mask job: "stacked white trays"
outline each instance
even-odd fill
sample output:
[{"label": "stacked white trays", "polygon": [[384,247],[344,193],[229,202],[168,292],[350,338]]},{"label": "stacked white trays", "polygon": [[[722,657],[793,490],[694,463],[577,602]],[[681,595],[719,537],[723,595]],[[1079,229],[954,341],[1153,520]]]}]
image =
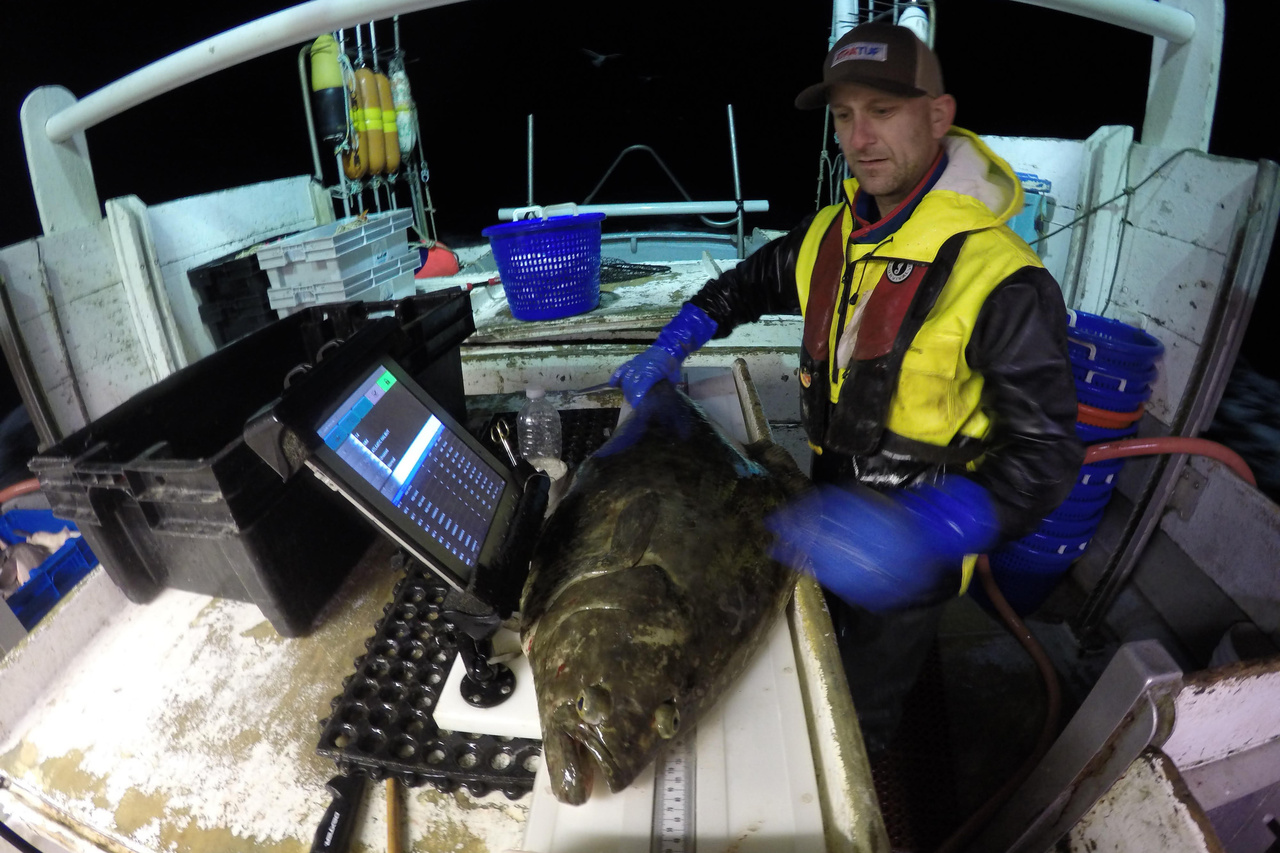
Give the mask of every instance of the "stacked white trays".
[{"label": "stacked white trays", "polygon": [[267,272],[270,283],[268,293],[269,305],[282,317],[302,308],[320,304],[355,300],[378,301],[410,295],[414,288],[413,274],[418,264],[418,253],[408,245],[407,230],[412,222],[412,211],[404,210],[370,215],[362,223],[347,219],[321,226],[261,248],[257,254],[259,267]]}]

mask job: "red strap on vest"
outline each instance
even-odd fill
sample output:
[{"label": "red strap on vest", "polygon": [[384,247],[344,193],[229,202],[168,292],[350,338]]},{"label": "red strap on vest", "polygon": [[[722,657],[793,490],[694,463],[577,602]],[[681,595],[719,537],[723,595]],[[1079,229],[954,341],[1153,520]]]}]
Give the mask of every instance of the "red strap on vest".
[{"label": "red strap on vest", "polygon": [[885,272],[870,295],[862,317],[852,359],[860,361],[887,355],[892,349],[903,321],[929,265],[902,261],[890,261]]},{"label": "red strap on vest", "polygon": [[829,226],[821,241],[810,279],[809,294],[806,306],[803,339],[804,348],[815,361],[826,361],[829,355],[829,341],[832,325],[832,319],[839,293],[844,262],[845,247],[842,235],[842,214],[838,214]]}]

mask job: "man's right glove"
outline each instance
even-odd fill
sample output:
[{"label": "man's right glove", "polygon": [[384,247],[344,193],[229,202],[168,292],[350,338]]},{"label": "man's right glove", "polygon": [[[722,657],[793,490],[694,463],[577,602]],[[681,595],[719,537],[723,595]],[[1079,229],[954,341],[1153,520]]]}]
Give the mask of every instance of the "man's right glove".
[{"label": "man's right glove", "polygon": [[879,612],[938,603],[959,593],[963,556],[982,553],[996,543],[998,532],[993,503],[985,488],[962,476],[950,474],[932,485],[920,485],[881,493],[855,482],[842,487],[823,484],[769,515],[765,525],[778,536],[771,550],[772,557],[812,576],[848,603]]},{"label": "man's right glove", "polygon": [[703,346],[713,335],[718,325],[704,311],[689,303],[685,303],[678,314],[661,330],[653,345],[621,366],[610,379],[610,384],[621,388],[628,403],[634,407],[655,383],[665,378],[674,385],[679,383],[681,365],[688,355]]}]

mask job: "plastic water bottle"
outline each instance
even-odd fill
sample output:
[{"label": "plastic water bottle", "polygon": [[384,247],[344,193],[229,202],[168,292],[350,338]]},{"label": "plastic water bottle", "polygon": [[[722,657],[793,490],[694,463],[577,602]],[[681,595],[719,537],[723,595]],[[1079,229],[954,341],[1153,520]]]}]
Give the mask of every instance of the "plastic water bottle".
[{"label": "plastic water bottle", "polygon": [[537,468],[539,460],[560,460],[562,438],[560,417],[558,411],[545,397],[544,389],[532,386],[526,389],[526,400],[517,417],[517,428],[521,456]]}]

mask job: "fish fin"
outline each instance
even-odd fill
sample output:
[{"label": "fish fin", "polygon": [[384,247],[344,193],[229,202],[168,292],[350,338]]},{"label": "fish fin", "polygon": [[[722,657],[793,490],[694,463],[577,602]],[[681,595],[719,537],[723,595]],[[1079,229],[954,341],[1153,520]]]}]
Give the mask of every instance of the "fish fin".
[{"label": "fish fin", "polygon": [[627,501],[618,514],[611,539],[610,560],[625,567],[630,567],[638,564],[648,549],[655,528],[659,520],[662,500],[660,495],[651,491],[647,491]]},{"label": "fish fin", "polygon": [[790,452],[768,439],[762,439],[744,447],[747,457],[761,465],[781,481],[784,488],[792,495],[796,495],[810,487],[813,483],[800,470]]}]

